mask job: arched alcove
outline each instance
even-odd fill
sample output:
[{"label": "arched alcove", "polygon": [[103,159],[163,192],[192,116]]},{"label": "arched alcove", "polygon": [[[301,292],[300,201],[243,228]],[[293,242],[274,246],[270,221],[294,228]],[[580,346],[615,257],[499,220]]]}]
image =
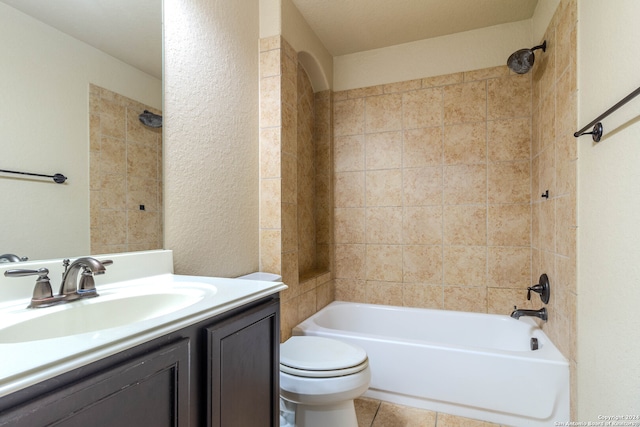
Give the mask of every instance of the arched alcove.
[{"label": "arched alcove", "polygon": [[310,53],[305,51],[300,51],[298,54],[298,60],[302,65],[309,77],[314,93],[321,92],[330,89],[331,87],[325,73],[317,59]]},{"label": "arched alcove", "polygon": [[297,223],[299,280],[303,282],[330,271],[332,232],[331,152],[330,93],[329,89],[319,90],[319,88],[325,87],[324,74],[313,57],[305,52],[299,52],[297,70],[297,146],[296,153],[297,175]]}]

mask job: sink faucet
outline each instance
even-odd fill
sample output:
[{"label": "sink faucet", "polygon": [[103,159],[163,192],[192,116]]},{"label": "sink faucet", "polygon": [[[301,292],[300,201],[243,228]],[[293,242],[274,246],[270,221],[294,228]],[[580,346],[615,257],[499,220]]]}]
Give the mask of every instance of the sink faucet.
[{"label": "sink faucet", "polygon": [[26,261],[29,259],[26,257],[20,257],[14,254],[8,253],[0,255],[0,262],[17,262]]},{"label": "sink faucet", "polygon": [[[113,264],[111,260],[101,261],[91,257],[84,257],[76,259],[71,265],[68,258],[63,261],[65,269],[62,278],[59,294],[69,301],[81,298],[93,297],[98,296],[95,286],[93,276],[104,274],[106,271],[105,265]],[[78,274],[82,268],[80,281],[78,283]]]},{"label": "sink faucet", "polygon": [[511,317],[518,319],[522,316],[528,316],[537,317],[541,319],[546,322],[548,318],[547,309],[544,307],[538,310],[518,309],[514,305],[514,310],[511,314]]},{"label": "sink faucet", "polygon": [[[50,280],[48,276],[49,270],[45,268],[36,270],[20,269],[8,270],[3,274],[7,277],[18,277],[34,275],[38,276],[31,301],[28,308],[35,308],[46,307],[73,301],[78,299],[98,296],[93,277],[96,274],[104,274],[106,271],[105,266],[110,265],[114,262],[110,260],[99,261],[91,257],[84,257],[76,260],[70,264],[68,258],[62,262],[65,269],[62,278],[59,295],[54,295],[50,284]],[[78,281],[79,272],[82,275]]]}]

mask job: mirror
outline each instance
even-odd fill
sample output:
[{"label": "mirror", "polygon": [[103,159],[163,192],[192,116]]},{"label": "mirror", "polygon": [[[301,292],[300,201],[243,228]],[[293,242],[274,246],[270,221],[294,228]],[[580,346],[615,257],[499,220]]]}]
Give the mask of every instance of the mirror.
[{"label": "mirror", "polygon": [[73,257],[94,253],[118,252],[160,248],[162,243],[161,180],[161,130],[145,128],[136,117],[145,109],[161,114],[162,102],[162,0],[115,0],[92,2],[81,0],[58,0],[51,2],[36,0],[0,0],[0,57],[5,59],[0,70],[0,142],[1,146],[0,169],[50,175],[60,173],[67,177],[66,183],[58,184],[49,178],[0,173],[0,251],[34,259]]}]

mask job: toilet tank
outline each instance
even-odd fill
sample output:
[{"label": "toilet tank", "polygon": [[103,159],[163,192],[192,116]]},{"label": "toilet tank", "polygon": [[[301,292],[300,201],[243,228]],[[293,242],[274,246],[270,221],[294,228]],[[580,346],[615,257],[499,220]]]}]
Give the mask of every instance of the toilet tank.
[{"label": "toilet tank", "polygon": [[282,281],[282,277],[276,274],[264,272],[256,272],[237,277],[237,279],[252,280],[261,281],[278,282]]}]

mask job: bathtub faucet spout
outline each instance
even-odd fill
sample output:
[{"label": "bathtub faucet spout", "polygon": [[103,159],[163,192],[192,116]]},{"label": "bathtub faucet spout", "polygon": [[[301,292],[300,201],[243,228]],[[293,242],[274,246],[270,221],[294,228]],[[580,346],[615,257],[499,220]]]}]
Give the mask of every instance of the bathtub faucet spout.
[{"label": "bathtub faucet spout", "polygon": [[546,322],[548,317],[547,311],[544,307],[538,310],[518,309],[514,305],[514,310],[511,314],[511,317],[518,319],[522,316],[530,316],[537,317],[541,319]]}]

